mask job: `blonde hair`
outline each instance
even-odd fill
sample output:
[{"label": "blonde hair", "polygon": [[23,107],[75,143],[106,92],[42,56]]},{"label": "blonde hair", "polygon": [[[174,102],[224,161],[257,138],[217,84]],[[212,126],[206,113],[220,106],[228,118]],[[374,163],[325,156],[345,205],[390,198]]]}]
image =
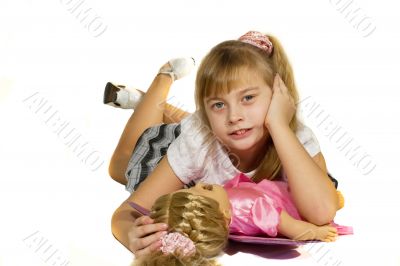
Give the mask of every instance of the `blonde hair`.
[{"label": "blonde hair", "polygon": [[[204,102],[204,98],[229,93],[232,89],[234,84],[240,80],[240,75],[243,70],[249,70],[253,71],[261,76],[268,86],[273,87],[274,74],[278,73],[288,89],[296,104],[299,98],[294,79],[292,68],[280,43],[275,37],[268,35],[269,40],[272,42],[274,48],[271,55],[266,54],[265,51],[250,44],[235,40],[231,40],[223,42],[215,46],[206,56],[202,61],[200,65],[197,73],[195,89],[195,100],[197,112],[200,120],[205,126],[202,130],[206,136],[205,143],[210,143],[215,136],[212,132],[211,127],[206,112]],[[271,180],[278,176],[282,168],[281,163],[274,145],[270,137],[267,144],[267,150],[252,179],[257,182],[265,178]],[[296,114],[295,113],[289,125],[295,133],[298,126]],[[215,145],[210,145],[209,153],[207,157],[211,158],[215,158]],[[235,156],[233,153],[229,156]],[[229,151],[229,147],[225,147]]]},{"label": "blonde hair", "polygon": [[151,215],[155,223],[167,223],[170,232],[178,232],[189,238],[194,242],[196,249],[196,253],[191,256],[182,256],[178,253],[170,254],[166,255],[159,251],[134,261],[133,266],[155,266],[161,265],[165,266],[192,265],[206,266],[211,265],[218,265],[215,261],[211,259],[219,254],[227,244],[228,238],[228,226],[224,216],[219,207],[219,203],[215,200],[210,198],[185,192],[177,192],[162,196],[153,204]]}]

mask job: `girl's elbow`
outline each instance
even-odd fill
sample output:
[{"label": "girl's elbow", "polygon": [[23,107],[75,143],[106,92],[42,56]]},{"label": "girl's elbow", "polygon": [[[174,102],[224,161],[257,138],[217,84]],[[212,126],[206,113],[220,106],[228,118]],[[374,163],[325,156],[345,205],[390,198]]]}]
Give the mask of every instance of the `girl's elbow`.
[{"label": "girl's elbow", "polygon": [[118,214],[117,216],[117,211],[115,211],[112,216],[111,221],[111,231],[114,237],[118,240],[119,240],[118,235],[119,237],[119,232],[117,224],[118,224],[118,218],[117,220]]},{"label": "girl's elbow", "polygon": [[111,231],[114,237],[115,237],[120,243],[122,239],[121,239],[124,234],[124,232],[123,223],[125,219],[124,216],[124,210],[121,209],[121,206],[114,211],[114,212],[111,219]]},{"label": "girl's elbow", "polygon": [[328,197],[322,200],[314,206],[314,210],[312,219],[312,223],[319,226],[328,224],[332,222],[336,215],[336,212],[338,208],[337,199],[336,193],[330,198]]},{"label": "girl's elbow", "polygon": [[324,225],[331,223],[336,215],[336,210],[335,206],[328,206],[324,207],[319,209],[320,210],[315,211],[309,221],[314,224],[319,226]]},{"label": "girl's elbow", "polygon": [[129,249],[128,247],[129,245],[129,232],[135,220],[132,213],[127,206],[123,203],[121,206],[116,209],[112,216],[111,221],[111,231],[116,240],[118,241],[124,246]]}]

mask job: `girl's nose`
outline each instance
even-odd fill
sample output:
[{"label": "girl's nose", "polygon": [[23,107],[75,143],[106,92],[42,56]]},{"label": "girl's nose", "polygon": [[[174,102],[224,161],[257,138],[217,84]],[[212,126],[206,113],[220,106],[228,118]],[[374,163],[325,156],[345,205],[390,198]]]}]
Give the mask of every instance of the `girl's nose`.
[{"label": "girl's nose", "polygon": [[240,108],[231,108],[231,109],[228,114],[228,124],[234,124],[242,120],[243,120],[243,116],[241,110],[238,109]]}]

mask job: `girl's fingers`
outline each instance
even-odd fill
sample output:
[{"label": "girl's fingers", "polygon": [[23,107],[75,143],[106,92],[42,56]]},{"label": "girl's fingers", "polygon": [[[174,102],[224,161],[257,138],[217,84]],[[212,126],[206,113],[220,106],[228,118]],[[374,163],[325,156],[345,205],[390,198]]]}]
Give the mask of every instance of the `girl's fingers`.
[{"label": "girl's fingers", "polygon": [[278,86],[281,92],[283,93],[284,91],[283,85],[284,87],[283,82],[279,74],[277,75],[278,79]]},{"label": "girl's fingers", "polygon": [[274,79],[273,86],[273,90],[275,91],[280,90],[280,79],[279,74],[276,74]]},{"label": "girl's fingers", "polygon": [[139,251],[143,251],[140,253],[151,251],[148,248],[158,241],[162,236],[166,234],[167,225],[163,223],[159,223],[153,224],[154,220],[147,216],[142,216],[135,220],[134,225],[128,234],[129,242],[129,248],[135,255]]},{"label": "girl's fingers", "polygon": [[279,75],[278,74],[279,80],[279,86],[282,92],[286,92],[285,93],[290,95],[288,92],[288,90],[285,84]]},{"label": "girl's fingers", "polygon": [[150,224],[154,222],[155,221],[148,216],[141,216],[135,220],[134,223],[135,226],[139,226],[147,224]]},{"label": "girl's fingers", "polygon": [[279,80],[279,87],[281,92],[286,95],[291,104],[295,103],[294,102],[294,98],[293,100],[291,93],[290,95],[289,91],[283,81],[279,75],[277,75]]},{"label": "girl's fingers", "polygon": [[136,226],[134,228],[130,233],[131,234],[130,237],[133,238],[140,238],[145,236],[159,231],[163,231],[167,229],[167,225],[162,223],[157,223],[155,224],[139,224]]},{"label": "girl's fingers", "polygon": [[161,241],[157,241],[155,242],[149,246],[148,246],[145,248],[138,250],[134,253],[136,259],[137,258],[152,253],[157,250],[161,247]]},{"label": "girl's fingers", "polygon": [[148,236],[143,238],[138,239],[133,243],[132,243],[131,247],[134,252],[135,256],[143,255],[154,251],[161,247],[161,243],[160,238],[168,233],[164,230],[163,232],[159,232]]}]

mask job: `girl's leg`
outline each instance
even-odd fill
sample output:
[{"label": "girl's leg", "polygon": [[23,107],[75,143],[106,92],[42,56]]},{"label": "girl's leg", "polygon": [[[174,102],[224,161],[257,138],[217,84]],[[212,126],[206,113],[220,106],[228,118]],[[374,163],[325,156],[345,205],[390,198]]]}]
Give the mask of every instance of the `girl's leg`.
[{"label": "girl's leg", "polygon": [[169,75],[159,74],[155,78],[141,101],[131,116],[127,123],[116,148],[112,156],[109,167],[109,174],[114,180],[122,184],[126,185],[125,171],[127,167],[130,157],[138,139],[144,131],[146,129],[150,127],[163,122],[166,99],[171,85],[173,81]]},{"label": "girl's leg", "polygon": [[327,242],[331,242],[336,240],[337,234],[337,229],[329,225],[317,226],[308,222],[297,220],[290,216],[286,211],[282,211],[280,218],[280,223],[278,227],[278,232],[283,235],[291,239],[298,240],[319,240]]},{"label": "girl's leg", "polygon": [[178,123],[184,118],[190,114],[190,113],[183,110],[170,104],[166,103],[165,108],[163,114],[163,122],[167,124],[172,123]]}]

